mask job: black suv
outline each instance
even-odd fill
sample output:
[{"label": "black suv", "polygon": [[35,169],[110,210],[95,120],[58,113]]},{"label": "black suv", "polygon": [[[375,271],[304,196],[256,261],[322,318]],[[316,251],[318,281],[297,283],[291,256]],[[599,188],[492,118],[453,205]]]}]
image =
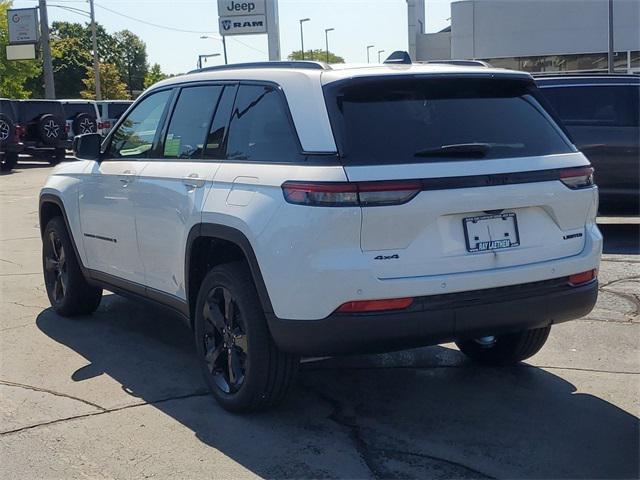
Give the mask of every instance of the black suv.
[{"label": "black suv", "polygon": [[595,168],[595,177],[600,190],[600,212],[607,214],[637,214],[640,209],[640,140],[639,117],[640,95],[640,76],[620,74],[590,74],[541,77],[536,78],[536,83],[564,125],[577,148],[585,154]]},{"label": "black suv", "polygon": [[20,128],[17,124],[17,114],[14,101],[7,99],[0,99],[0,171],[10,171],[16,164],[20,153],[22,149],[22,145],[20,142]]},{"label": "black suv", "polygon": [[52,100],[22,100],[16,103],[18,119],[22,132],[22,142],[24,146],[23,152],[39,159],[45,160],[52,164],[60,163],[65,157],[65,145],[67,138],[65,116],[62,104],[58,101]]}]

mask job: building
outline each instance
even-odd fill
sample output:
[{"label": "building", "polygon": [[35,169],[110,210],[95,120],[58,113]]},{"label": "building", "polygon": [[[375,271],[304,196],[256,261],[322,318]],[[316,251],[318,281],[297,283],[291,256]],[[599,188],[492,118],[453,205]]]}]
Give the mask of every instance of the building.
[{"label": "building", "polygon": [[[488,61],[494,66],[534,72],[607,72],[608,32],[608,0],[462,0],[451,3],[451,26],[438,33],[424,34],[424,15],[420,18],[418,10],[424,0],[407,0],[408,5],[410,54],[417,61],[453,59],[476,59]],[[617,72],[640,72],[640,0],[613,0],[614,65]]]}]

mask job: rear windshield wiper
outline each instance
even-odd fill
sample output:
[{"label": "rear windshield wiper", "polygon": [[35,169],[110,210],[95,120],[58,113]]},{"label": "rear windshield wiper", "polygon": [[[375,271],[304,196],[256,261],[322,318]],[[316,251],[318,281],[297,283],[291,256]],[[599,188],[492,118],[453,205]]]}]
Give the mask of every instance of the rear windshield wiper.
[{"label": "rear windshield wiper", "polygon": [[444,145],[438,147],[421,150],[414,153],[414,157],[466,157],[483,158],[493,148],[511,148],[516,149],[523,148],[525,144],[519,143],[485,143],[478,142],[474,143],[467,143]]}]

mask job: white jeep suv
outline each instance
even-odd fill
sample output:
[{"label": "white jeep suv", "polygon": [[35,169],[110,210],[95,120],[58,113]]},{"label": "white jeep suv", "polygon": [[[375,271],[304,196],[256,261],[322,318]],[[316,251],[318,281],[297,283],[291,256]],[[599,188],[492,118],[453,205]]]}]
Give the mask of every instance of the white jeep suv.
[{"label": "white jeep suv", "polygon": [[531,77],[527,73],[473,66],[393,64],[339,69],[311,61],[249,64],[206,69],[158,83],[142,94],[103,142],[96,133],[78,137],[74,146],[79,161],[58,166],[42,190],[40,200],[44,277],[54,311],[65,316],[89,314],[98,307],[103,289],[160,303],[179,313],[191,324],[205,379],[221,406],[232,411],[250,411],[278,403],[292,383],[300,357],[385,351],[455,341],[463,353],[480,362],[498,364],[518,362],[536,353],[546,341],[551,325],[586,315],[595,306],[602,237],[594,221],[599,201],[591,166],[546,110]]}]

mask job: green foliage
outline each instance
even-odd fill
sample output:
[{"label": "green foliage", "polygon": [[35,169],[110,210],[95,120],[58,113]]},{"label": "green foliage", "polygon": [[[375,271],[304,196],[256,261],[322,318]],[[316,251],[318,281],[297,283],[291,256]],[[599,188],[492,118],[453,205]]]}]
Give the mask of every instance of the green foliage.
[{"label": "green foliage", "polygon": [[78,98],[83,87],[82,79],[84,78],[87,68],[92,67],[92,57],[89,51],[82,47],[81,39],[76,37],[70,37],[53,40],[51,44],[52,61],[54,74],[54,79],[56,94],[57,98]]},{"label": "green foliage", "polygon": [[[130,97],[127,86],[121,79],[117,66],[109,63],[100,63],[100,88],[103,100],[112,100],[129,99]],[[81,98],[95,99],[95,75],[93,67],[86,68],[86,76],[82,81],[85,89],[80,92]]]},{"label": "green foliage", "polygon": [[128,30],[122,30],[114,35],[117,45],[119,56],[117,64],[121,76],[127,85],[130,94],[133,95],[133,91],[140,91],[144,89],[144,82],[149,69],[147,60],[146,45],[137,35]]},{"label": "green foliage", "polygon": [[[316,49],[314,50],[305,50],[304,55],[304,60],[311,60],[318,61],[327,62],[327,51],[323,49]],[[345,63],[343,58],[329,51],[328,54],[328,63]],[[288,55],[288,60],[303,60],[302,52],[299,50],[297,50]]]},{"label": "green foliage", "polygon": [[168,75],[162,72],[159,64],[154,63],[146,74],[144,82],[144,87],[145,89],[162,80],[168,78]]},{"label": "green foliage", "polygon": [[27,98],[31,96],[31,92],[26,85],[31,80],[38,76],[40,72],[39,64],[38,60],[13,61],[6,60],[6,48],[8,41],[7,11],[12,5],[12,1],[0,0],[0,97],[17,98]]}]

